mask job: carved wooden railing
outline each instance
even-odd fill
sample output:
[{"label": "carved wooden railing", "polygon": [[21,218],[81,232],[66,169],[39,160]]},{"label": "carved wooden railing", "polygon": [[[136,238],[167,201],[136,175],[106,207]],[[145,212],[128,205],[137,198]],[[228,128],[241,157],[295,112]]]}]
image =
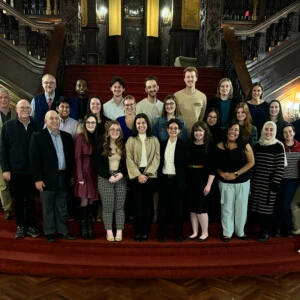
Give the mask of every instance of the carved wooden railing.
[{"label": "carved wooden railing", "polygon": [[233,27],[223,27],[224,53],[224,76],[227,76],[233,79],[234,88],[237,96],[245,95],[248,93],[251,83],[250,76],[247,67],[252,66],[265,58],[269,52],[289,40],[299,38],[299,18],[300,0],[297,0],[272,16],[249,29],[236,29]]}]

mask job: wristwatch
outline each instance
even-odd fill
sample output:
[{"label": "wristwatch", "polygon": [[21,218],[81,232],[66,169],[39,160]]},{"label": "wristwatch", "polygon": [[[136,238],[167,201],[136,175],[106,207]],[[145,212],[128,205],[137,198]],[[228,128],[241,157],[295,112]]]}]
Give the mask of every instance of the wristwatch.
[{"label": "wristwatch", "polygon": [[238,172],[234,172],[234,173],[237,179],[239,176]]}]

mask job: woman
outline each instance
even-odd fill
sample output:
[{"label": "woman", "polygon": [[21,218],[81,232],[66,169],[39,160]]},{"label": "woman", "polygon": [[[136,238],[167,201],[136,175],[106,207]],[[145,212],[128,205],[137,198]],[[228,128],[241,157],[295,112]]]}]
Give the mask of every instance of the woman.
[{"label": "woman", "polygon": [[206,120],[206,122],[211,133],[212,139],[215,144],[216,144],[221,141],[222,137],[222,131],[218,124],[219,117],[219,113],[218,110],[213,107],[210,108],[206,110],[206,114],[204,120]]},{"label": "woman", "polygon": [[234,110],[239,101],[235,98],[233,96],[233,89],[231,80],[228,78],[224,78],[220,80],[220,81],[217,88],[217,92],[216,97],[207,102],[207,110],[213,107],[214,108],[219,112],[219,117],[217,125],[223,130],[227,127],[229,123],[232,119],[234,115]]},{"label": "woman", "polygon": [[[97,132],[101,140],[102,140],[103,135],[105,132],[105,126],[108,121],[110,121],[111,120],[104,116],[103,109],[103,105],[101,100],[99,96],[95,95],[94,95],[90,97],[87,104],[87,114],[93,113],[97,118]],[[82,126],[78,126],[78,131],[79,133],[82,132]]]},{"label": "woman", "polygon": [[[125,149],[122,137],[122,131],[120,125],[117,121],[110,121],[107,126],[104,136],[104,141],[102,146],[97,148],[94,152],[93,159],[95,169],[98,175],[98,189],[102,200],[103,210],[102,215],[105,229],[107,230],[106,237],[107,241],[122,241],[125,218],[124,207],[127,189],[125,157]],[[115,214],[116,230],[116,235],[115,237],[112,230],[113,216]]]},{"label": "woman", "polygon": [[217,161],[219,185],[221,196],[221,220],[223,231],[223,242],[229,242],[234,232],[239,239],[247,240],[248,238],[244,232],[247,216],[247,211],[250,183],[250,174],[249,170],[254,166],[254,158],[252,149],[249,143],[245,143],[242,138],[239,125],[237,122],[233,122],[228,128],[223,142],[217,143]]},{"label": "woman", "polygon": [[283,119],[283,114],[280,102],[277,100],[272,100],[269,104],[269,109],[266,117],[266,121],[272,121],[276,124],[277,128],[277,133],[276,138],[281,141],[283,140],[283,128],[289,123]]},{"label": "woman", "polygon": [[[194,124],[192,128],[188,152],[188,200],[189,198],[188,206],[193,233],[187,237],[187,240],[191,240],[195,239],[199,242],[204,242],[209,238],[208,227],[209,220],[208,219],[208,214],[209,200],[207,196],[210,192],[216,173],[215,147],[212,143],[211,135],[206,123],[202,121],[199,121]],[[201,229],[201,233],[198,238],[198,234],[199,222]]]},{"label": "woman", "polygon": [[264,124],[268,111],[268,103],[264,101],[263,102],[262,96],[263,98],[263,89],[262,85],[258,82],[254,82],[256,83],[253,83],[247,96],[246,99],[247,104],[252,118],[253,124],[257,129],[257,130],[258,137],[260,137],[262,128]]},{"label": "woman", "polygon": [[186,143],[180,139],[178,137],[180,133],[182,124],[180,120],[171,118],[168,122],[167,131],[170,138],[160,143],[160,158],[161,156],[159,171],[159,192],[158,215],[158,225],[159,241],[165,243],[168,231],[169,220],[172,216],[174,226],[175,242],[182,242],[183,212],[183,204],[186,185],[186,158],[187,150]]},{"label": "woman", "polygon": [[252,118],[247,104],[243,102],[240,102],[236,107],[235,112],[235,116],[233,120],[233,121],[238,122],[242,131],[241,135],[242,133],[243,140],[250,144],[252,148],[256,144],[257,140],[257,130],[255,126],[253,126],[252,122]]},{"label": "woman", "polygon": [[155,183],[157,175],[157,171],[160,161],[160,149],[158,139],[152,135],[149,118],[143,113],[139,113],[135,118],[131,136],[126,143],[126,163],[129,177],[132,181],[133,205],[133,223],[135,235],[134,238],[135,241],[147,241],[152,219],[153,205],[153,196],[155,189]]},{"label": "woman", "polygon": [[283,127],[284,147],[286,155],[287,161],[287,165],[284,170],[283,178],[281,182],[278,194],[276,201],[275,220],[276,228],[276,234],[279,235],[283,234],[291,237],[293,229],[293,222],[292,217],[291,204],[296,192],[299,182],[300,143],[294,139],[295,133],[295,129],[292,124],[288,124]]},{"label": "woman", "polygon": [[123,134],[123,140],[124,144],[126,143],[128,139],[132,134],[132,128],[133,126],[136,113],[136,103],[135,98],[131,95],[127,95],[124,99],[123,104],[124,102],[125,112],[125,116],[118,117],[117,120],[120,124]]},{"label": "woman", "polygon": [[178,117],[177,106],[177,102],[176,97],[172,94],[165,97],[164,102],[162,113],[162,116],[156,119],[155,123],[153,127],[153,135],[158,138],[160,142],[167,140],[169,137],[167,129],[167,125],[169,120],[174,118],[178,119],[181,123],[181,127],[180,134],[178,137],[184,141],[187,141],[187,132],[184,121],[180,118]]},{"label": "woman", "polygon": [[93,214],[92,205],[94,201],[99,199],[97,187],[97,176],[94,170],[92,162],[92,154],[94,147],[98,145],[97,124],[97,119],[96,115],[89,113],[84,117],[82,129],[84,131],[76,137],[75,146],[75,165],[76,169],[75,174],[75,196],[80,198],[80,216],[81,224],[80,231],[82,239],[94,239],[95,237],[92,228],[92,222]]},{"label": "woman", "polygon": [[285,159],[285,155],[283,145],[276,138],[276,132],[277,128],[275,122],[269,121],[263,125],[261,136],[257,144],[253,148],[255,159],[255,166],[252,174],[251,187],[251,192],[249,200],[249,209],[254,215],[256,221],[260,226],[260,233],[258,237],[258,241],[267,241],[270,237],[270,233],[275,200],[284,171]]}]

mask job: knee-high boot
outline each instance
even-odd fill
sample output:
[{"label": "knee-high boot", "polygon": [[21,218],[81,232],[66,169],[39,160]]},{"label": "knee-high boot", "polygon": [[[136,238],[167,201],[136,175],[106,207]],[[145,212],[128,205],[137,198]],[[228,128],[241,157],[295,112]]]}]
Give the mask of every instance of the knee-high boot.
[{"label": "knee-high boot", "polygon": [[88,207],[82,207],[81,205],[80,210],[80,234],[83,239],[89,239],[88,232]]},{"label": "knee-high boot", "polygon": [[95,236],[93,230],[93,207],[92,205],[88,205],[88,221],[87,223],[88,239],[95,239]]}]

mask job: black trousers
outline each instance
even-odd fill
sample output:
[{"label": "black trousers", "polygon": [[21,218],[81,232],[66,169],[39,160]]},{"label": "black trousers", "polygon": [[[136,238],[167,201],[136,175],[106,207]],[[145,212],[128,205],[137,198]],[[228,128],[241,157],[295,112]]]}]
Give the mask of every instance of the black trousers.
[{"label": "black trousers", "polygon": [[35,193],[36,191],[34,182],[31,174],[21,174],[11,173],[11,184],[14,200],[14,205],[16,220],[16,225],[19,226],[26,227],[35,226],[36,220],[36,210]]},{"label": "black trousers", "polygon": [[149,178],[146,183],[142,184],[138,182],[138,179],[134,179],[132,182],[133,209],[133,222],[134,230],[136,235],[148,235],[150,231],[150,226],[152,222],[153,212],[153,197],[156,183],[156,179]]},{"label": "black trousers", "polygon": [[174,236],[182,236],[183,218],[183,203],[184,195],[182,191],[178,187],[176,177],[170,178],[166,175],[162,175],[160,179],[159,197],[158,210],[158,233],[160,237],[166,237],[168,232],[168,226],[172,221],[174,228]]}]

